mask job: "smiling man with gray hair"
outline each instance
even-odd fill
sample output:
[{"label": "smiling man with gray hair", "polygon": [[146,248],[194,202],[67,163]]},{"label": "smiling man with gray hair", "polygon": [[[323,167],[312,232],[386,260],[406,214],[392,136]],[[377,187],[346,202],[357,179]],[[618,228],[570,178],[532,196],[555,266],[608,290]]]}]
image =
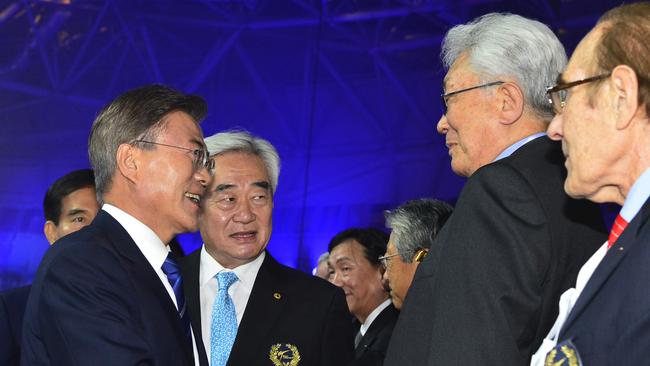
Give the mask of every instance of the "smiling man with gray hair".
[{"label": "smiling man with gray hair", "polygon": [[562,45],[550,29],[542,23],[515,15],[492,13],[451,29],[443,40],[442,57],[448,71],[444,79],[443,105],[447,108],[437,125],[438,132],[445,135],[453,172],[469,178],[459,197],[454,212],[436,238],[428,255],[418,268],[393,334],[386,361],[386,365],[526,365],[556,317],[558,296],[575,280],[578,269],[604,239],[604,230],[597,205],[571,199],[563,191],[565,172],[561,145],[546,138],[544,132],[554,113],[544,94],[544,87],[553,82],[566,63],[566,56]]}]

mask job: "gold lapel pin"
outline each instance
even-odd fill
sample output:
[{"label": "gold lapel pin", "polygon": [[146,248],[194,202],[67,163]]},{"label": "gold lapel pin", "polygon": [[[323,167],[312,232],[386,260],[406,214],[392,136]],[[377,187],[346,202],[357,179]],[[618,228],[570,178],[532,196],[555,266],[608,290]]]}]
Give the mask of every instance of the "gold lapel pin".
[{"label": "gold lapel pin", "polygon": [[276,292],[273,295],[273,296],[276,300],[280,300],[282,296],[280,293]]}]

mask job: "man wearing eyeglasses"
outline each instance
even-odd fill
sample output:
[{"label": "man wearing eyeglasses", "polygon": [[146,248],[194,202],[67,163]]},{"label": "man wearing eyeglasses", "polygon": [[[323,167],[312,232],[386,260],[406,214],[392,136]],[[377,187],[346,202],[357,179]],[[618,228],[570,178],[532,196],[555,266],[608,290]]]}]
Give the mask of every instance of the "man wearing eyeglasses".
[{"label": "man wearing eyeglasses", "polygon": [[580,270],[575,286],[564,293],[559,303],[560,314],[544,342],[531,361],[531,365],[581,364],[586,365],[647,365],[650,358],[650,293],[647,288],[650,275],[650,99],[650,48],[647,43],[650,38],[650,2],[641,2],[621,6],[606,13],[591,32],[581,41],[555,87],[547,91],[557,114],[546,131],[553,140],[561,140],[568,173],[564,187],[569,196],[589,199],[595,202],[614,202],[623,206],[613,225],[608,239]]},{"label": "man wearing eyeglasses", "polygon": [[453,211],[451,206],[442,201],[430,199],[419,199],[407,202],[393,210],[385,213],[387,227],[392,230],[390,236],[385,255],[380,258],[385,269],[384,278],[388,284],[392,301],[396,309],[401,309],[413,279],[416,269],[426,256],[435,238]]},{"label": "man wearing eyeglasses", "polygon": [[148,364],[190,365],[198,364],[196,341],[186,309],[178,267],[166,244],[177,234],[197,230],[199,205],[209,180],[213,163],[208,159],[199,123],[206,114],[206,105],[202,98],[183,94],[161,85],[151,85],[129,91],[121,95],[103,109],[94,121],[89,138],[89,155],[95,174],[97,196],[102,208],[90,225],[61,239],[47,251],[36,275],[29,298],[25,315],[21,364],[30,365],[125,365]]},{"label": "man wearing eyeglasses", "polygon": [[448,71],[444,79],[444,104],[447,109],[438,122],[438,131],[445,136],[453,172],[468,178],[451,216],[437,237],[428,255],[418,267],[389,347],[386,365],[526,365],[552,325],[557,313],[557,302],[561,293],[575,280],[577,271],[605,238],[598,206],[586,201],[571,200],[563,191],[565,172],[560,144],[545,137],[543,133],[554,114],[544,95],[544,87],[553,81],[567,61],[562,45],[550,29],[541,23],[512,14],[488,14],[467,24],[456,26],[447,33],[442,46],[442,57]]}]

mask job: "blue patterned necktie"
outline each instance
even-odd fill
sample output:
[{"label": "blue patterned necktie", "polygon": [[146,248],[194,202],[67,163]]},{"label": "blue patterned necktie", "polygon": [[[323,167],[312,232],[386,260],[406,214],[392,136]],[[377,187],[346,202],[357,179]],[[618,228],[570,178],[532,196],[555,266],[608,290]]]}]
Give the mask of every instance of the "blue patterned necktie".
[{"label": "blue patterned necktie", "polygon": [[239,279],[234,272],[221,271],[216,275],[218,283],[218,291],[212,309],[211,334],[210,339],[211,343],[210,348],[210,354],[211,366],[224,366],[227,362],[236,337],[238,327],[235,308],[232,299],[228,293],[229,287]]},{"label": "blue patterned necktie", "polygon": [[182,327],[186,338],[190,348],[193,349],[192,340],[190,320],[189,314],[187,310],[183,290],[183,283],[180,268],[173,256],[170,251],[161,268],[166,275],[175,295]]}]

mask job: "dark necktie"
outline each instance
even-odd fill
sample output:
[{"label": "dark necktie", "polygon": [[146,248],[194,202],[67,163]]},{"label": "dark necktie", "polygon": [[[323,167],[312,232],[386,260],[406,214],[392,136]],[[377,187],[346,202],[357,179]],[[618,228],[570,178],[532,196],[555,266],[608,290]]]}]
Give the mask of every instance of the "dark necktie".
[{"label": "dark necktie", "polygon": [[183,283],[180,268],[178,264],[174,258],[172,253],[170,252],[162,265],[162,269],[166,276],[173,290],[176,300],[178,306],[178,310],[183,330],[191,349],[193,349],[192,341],[190,320],[185,301],[183,290]]}]

